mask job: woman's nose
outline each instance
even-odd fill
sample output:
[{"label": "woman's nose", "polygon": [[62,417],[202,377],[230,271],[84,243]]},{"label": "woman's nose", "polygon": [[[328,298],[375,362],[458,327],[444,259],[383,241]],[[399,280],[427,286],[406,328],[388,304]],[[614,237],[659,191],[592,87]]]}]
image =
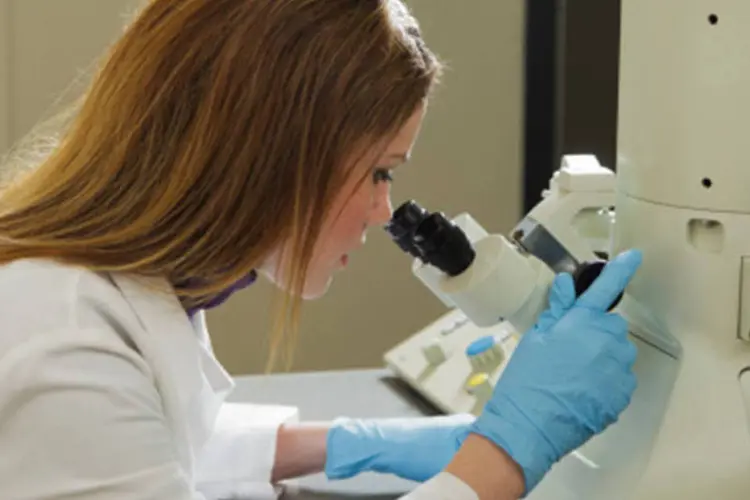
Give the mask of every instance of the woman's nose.
[{"label": "woman's nose", "polygon": [[369,222],[372,225],[381,226],[386,224],[391,220],[393,213],[393,209],[391,200],[389,187],[383,186],[384,187],[379,187],[373,201],[373,206]]}]

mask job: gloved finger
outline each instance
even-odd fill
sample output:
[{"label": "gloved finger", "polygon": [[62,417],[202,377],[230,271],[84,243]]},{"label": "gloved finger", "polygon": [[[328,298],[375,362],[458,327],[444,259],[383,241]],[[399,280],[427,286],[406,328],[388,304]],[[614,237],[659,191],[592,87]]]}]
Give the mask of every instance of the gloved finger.
[{"label": "gloved finger", "polygon": [[629,322],[617,313],[609,313],[602,317],[601,324],[603,329],[615,337],[622,340],[626,340],[629,332]]},{"label": "gloved finger", "polygon": [[619,363],[621,367],[631,370],[636,360],[638,351],[634,343],[626,339],[613,343],[610,349],[610,355]]},{"label": "gloved finger", "polygon": [[627,377],[623,378],[620,390],[620,397],[617,403],[617,410],[620,412],[624,411],[630,404],[632,400],[632,396],[634,392],[637,388],[637,380],[635,376],[630,372]]},{"label": "gloved finger", "polygon": [[638,352],[637,348],[633,342],[626,340],[625,343],[626,344],[623,350],[623,361],[625,365],[628,369],[632,369],[634,365],[637,358]]},{"label": "gloved finger", "polygon": [[642,253],[637,250],[631,250],[620,254],[606,265],[599,276],[583,294],[577,299],[576,306],[604,311],[608,310],[620,293],[622,293],[635,274],[642,261]]},{"label": "gloved finger", "polygon": [[609,395],[607,398],[607,404],[600,408],[601,413],[600,418],[605,424],[605,428],[618,420],[623,411],[625,411],[632,401],[632,396],[637,387],[636,378],[632,373],[628,373],[627,375],[619,379],[619,383],[615,386],[609,387]]},{"label": "gloved finger", "polygon": [[571,275],[567,273],[561,273],[556,275],[550,287],[548,295],[548,300],[549,306],[539,317],[536,325],[538,329],[543,331],[549,329],[550,326],[560,320],[570,308],[574,305],[576,297],[575,286]]},{"label": "gloved finger", "polygon": [[568,273],[560,273],[555,276],[550,292],[550,308],[554,310],[556,314],[560,317],[574,305],[576,298],[575,285],[572,276]]}]

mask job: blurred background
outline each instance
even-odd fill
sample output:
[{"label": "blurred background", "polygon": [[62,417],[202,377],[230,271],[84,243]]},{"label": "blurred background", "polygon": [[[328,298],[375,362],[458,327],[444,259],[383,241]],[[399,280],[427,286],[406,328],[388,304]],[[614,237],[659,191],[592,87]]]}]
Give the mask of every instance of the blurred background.
[{"label": "blurred background", "polygon": [[[449,67],[430,109],[411,162],[399,169],[393,189],[394,204],[413,198],[428,208],[452,215],[467,211],[490,231],[507,232],[539,198],[563,153],[595,153],[606,166],[614,166],[619,0],[504,0],[407,0],[422,25],[427,42]],[[33,127],[78,94],[103,51],[115,38],[143,0],[0,0],[0,155]],[[305,305],[292,371],[303,371],[382,366],[383,353],[445,312],[443,305],[410,274],[410,260],[394,246],[382,231],[372,230],[366,248],[351,259],[349,269],[338,276],[328,296]],[[268,351],[270,286],[260,281],[207,315],[218,357],[233,375],[263,372]]]}]

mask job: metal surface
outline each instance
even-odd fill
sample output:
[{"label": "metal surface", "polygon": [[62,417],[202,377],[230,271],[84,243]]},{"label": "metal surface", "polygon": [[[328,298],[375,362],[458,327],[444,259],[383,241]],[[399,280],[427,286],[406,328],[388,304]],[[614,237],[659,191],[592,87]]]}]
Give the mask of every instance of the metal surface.
[{"label": "metal surface", "polygon": [[[354,370],[260,376],[242,376],[235,379],[237,385],[229,401],[292,405],[300,408],[300,419],[307,421],[329,420],[339,416],[379,418],[384,417],[426,416],[436,411],[385,370]],[[318,474],[299,479],[283,496],[284,500],[357,499],[380,500],[395,499],[414,488],[414,483],[387,475],[365,473],[355,478],[333,482]]]},{"label": "metal surface", "polygon": [[516,227],[513,231],[513,235],[516,242],[528,252],[536,257],[543,262],[556,273],[566,273],[574,274],[578,268],[579,263],[546,227],[542,224],[529,217],[525,217]]}]

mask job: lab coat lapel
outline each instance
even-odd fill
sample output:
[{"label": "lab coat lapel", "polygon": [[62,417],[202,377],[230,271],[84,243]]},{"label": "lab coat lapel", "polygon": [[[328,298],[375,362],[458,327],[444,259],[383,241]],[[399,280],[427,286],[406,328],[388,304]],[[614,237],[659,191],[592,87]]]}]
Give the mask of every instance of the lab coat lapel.
[{"label": "lab coat lapel", "polygon": [[199,350],[202,370],[206,382],[203,386],[205,393],[203,399],[205,407],[204,412],[211,428],[221,406],[234,387],[233,380],[215,356],[206,324],[205,313],[201,311],[193,316],[191,320],[192,328],[200,346]]},{"label": "lab coat lapel", "polygon": [[195,456],[211,434],[220,407],[233,385],[232,380],[214,356],[205,325],[205,319],[202,313],[190,320],[173,291],[163,279],[142,283],[121,275],[112,275],[113,279],[140,320],[145,335],[144,344],[150,346],[149,352],[143,355],[151,357],[148,363],[169,380],[168,386],[176,388],[176,396],[181,414],[174,417],[186,421],[185,431],[192,445],[190,455]]}]

